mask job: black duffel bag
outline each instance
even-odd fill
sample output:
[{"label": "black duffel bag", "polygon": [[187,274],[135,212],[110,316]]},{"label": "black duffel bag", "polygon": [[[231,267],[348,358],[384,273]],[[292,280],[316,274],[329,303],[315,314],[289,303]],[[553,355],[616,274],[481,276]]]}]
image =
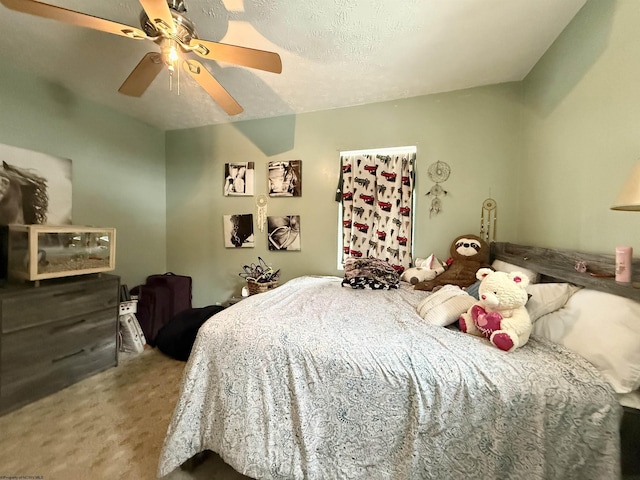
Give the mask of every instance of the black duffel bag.
[{"label": "black duffel bag", "polygon": [[217,305],[206,306],[208,307],[186,309],[178,313],[158,331],[155,341],[157,348],[166,355],[175,359],[183,361],[187,361],[196,338],[199,329],[210,317],[224,309],[224,307]]}]

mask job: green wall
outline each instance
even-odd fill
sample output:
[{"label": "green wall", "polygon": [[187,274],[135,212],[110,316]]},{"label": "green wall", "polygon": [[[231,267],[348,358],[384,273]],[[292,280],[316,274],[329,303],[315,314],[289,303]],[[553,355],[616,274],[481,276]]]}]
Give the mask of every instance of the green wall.
[{"label": "green wall", "polygon": [[[194,305],[204,305],[222,301],[239,292],[244,282],[238,275],[242,265],[256,261],[259,255],[282,272],[282,281],[304,274],[341,275],[337,268],[337,204],[334,200],[339,171],[339,151],[411,145],[417,146],[417,157],[415,253],[419,258],[435,252],[443,261],[447,258],[450,242],[459,234],[479,232],[482,201],[491,195],[499,204],[499,238],[504,240],[516,237],[518,164],[521,154],[521,84],[504,84],[449,93],[292,116],[167,132],[167,262],[169,270],[194,276]],[[266,234],[256,229],[256,248],[227,249],[223,244],[222,219],[224,214],[253,213],[256,219],[255,197],[223,197],[224,163],[242,161],[255,161],[255,195],[267,193],[266,173],[268,161],[302,159],[302,198],[269,198],[268,213],[274,215],[301,214],[301,252],[269,252],[266,243]],[[430,199],[424,195],[433,185],[427,177],[427,167],[438,160],[448,162],[453,172],[443,187],[450,193],[443,199],[443,211],[438,215],[429,217]]]},{"label": "green wall", "polygon": [[[626,244],[640,251],[640,216],[632,212],[616,212],[609,209],[625,179],[640,157],[640,42],[636,31],[640,21],[640,3],[636,0],[590,0],[522,82],[256,122],[246,122],[167,133],[168,265],[193,269],[197,302],[221,301],[238,291],[242,281],[235,277],[241,265],[261,255],[283,270],[285,279],[304,273],[336,274],[336,207],[332,200],[337,177],[338,151],[412,144],[418,146],[416,256],[434,253],[444,260],[450,241],[459,233],[478,232],[481,200],[490,196],[498,202],[498,240],[599,253],[613,253],[615,245]],[[267,253],[264,234],[258,232],[256,249],[224,250],[221,231],[223,214],[255,212],[252,199],[223,198],[221,191],[223,163],[230,161],[256,161],[257,193],[266,193],[264,174],[268,160],[299,159],[303,161],[303,197],[299,199],[272,199],[268,208],[275,214],[302,214],[302,252]],[[426,167],[438,159],[451,164],[453,174],[444,187],[449,191],[441,214],[430,219]]]},{"label": "green wall", "polygon": [[[74,160],[73,223],[112,226],[118,228],[118,272],[130,286],[141,282],[147,274],[169,270],[194,276],[194,306],[220,302],[239,292],[243,282],[237,275],[242,265],[261,256],[283,271],[283,281],[301,274],[340,274],[336,267],[337,205],[333,200],[338,174],[338,158],[340,150],[417,145],[417,186],[416,257],[435,253],[444,261],[450,241],[459,233],[478,232],[481,202],[491,195],[498,203],[498,240],[611,254],[617,244],[629,244],[640,250],[640,215],[608,209],[639,156],[640,94],[640,42],[636,33],[640,20],[640,3],[635,0],[589,0],[524,81],[513,83],[315,113],[164,132],[82,99],[61,87],[4,67],[0,76],[0,142]],[[266,166],[269,161],[296,159],[303,161],[303,197],[269,200],[269,214],[301,214],[302,252],[268,252],[265,234],[256,230],[256,249],[224,249],[221,218],[223,214],[255,213],[254,198],[231,198],[222,196],[223,166],[225,162],[252,161],[256,163],[256,194],[266,194]],[[438,160],[451,164],[452,176],[443,186],[448,192],[440,215],[429,217],[427,166]]]},{"label": "green wall", "polygon": [[73,224],[107,226],[117,228],[116,272],[129,287],[139,283],[149,274],[165,271],[166,261],[165,138],[163,132],[104,107],[87,101],[59,86],[3,66],[0,78],[0,143],[36,151],[72,160],[73,190]]},{"label": "green wall", "polygon": [[525,153],[520,175],[518,240],[535,245],[612,254],[616,245],[631,245],[640,253],[640,216],[632,212],[620,212],[608,210],[640,155],[640,38],[637,33],[640,22],[640,3],[636,0],[590,0],[531,72],[523,84],[525,97],[524,149]]}]

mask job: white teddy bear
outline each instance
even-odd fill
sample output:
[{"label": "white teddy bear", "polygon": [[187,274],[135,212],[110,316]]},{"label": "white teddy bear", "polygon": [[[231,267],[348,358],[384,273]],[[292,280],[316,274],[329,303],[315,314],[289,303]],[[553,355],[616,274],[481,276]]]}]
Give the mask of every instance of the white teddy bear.
[{"label": "white teddy bear", "polygon": [[445,271],[444,267],[435,256],[433,253],[428,258],[415,258],[414,267],[406,269],[401,276],[401,280],[410,283],[414,285],[423,281],[433,280],[436,276]]},{"label": "white teddy bear", "polygon": [[488,338],[493,345],[502,350],[510,352],[524,345],[528,341],[532,328],[530,317],[525,305],[528,299],[526,288],[530,281],[522,272],[495,272],[488,268],[480,268],[475,276],[481,281],[479,288],[479,300],[459,317],[459,326],[461,331],[467,333]]}]

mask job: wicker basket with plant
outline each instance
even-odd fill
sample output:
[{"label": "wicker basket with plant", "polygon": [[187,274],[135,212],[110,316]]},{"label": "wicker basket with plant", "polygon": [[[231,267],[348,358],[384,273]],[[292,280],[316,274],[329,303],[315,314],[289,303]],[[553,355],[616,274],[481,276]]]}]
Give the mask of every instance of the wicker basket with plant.
[{"label": "wicker basket with plant", "polygon": [[258,257],[258,264],[253,263],[249,265],[243,265],[243,271],[238,274],[245,279],[247,283],[247,288],[250,295],[262,293],[277,287],[280,270],[275,270],[270,266],[260,257]]}]

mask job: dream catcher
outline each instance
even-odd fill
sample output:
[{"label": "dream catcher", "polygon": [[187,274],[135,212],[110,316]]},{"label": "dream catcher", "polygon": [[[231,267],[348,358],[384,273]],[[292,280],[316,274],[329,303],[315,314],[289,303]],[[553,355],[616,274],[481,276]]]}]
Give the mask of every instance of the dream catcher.
[{"label": "dream catcher", "polygon": [[433,197],[430,210],[430,215],[437,214],[441,211],[442,207],[440,196],[445,196],[448,192],[442,188],[443,187],[439,184],[444,182],[449,178],[450,172],[450,166],[444,162],[438,161],[430,165],[428,169],[428,176],[435,184],[425,195]]},{"label": "dream catcher", "polygon": [[266,195],[259,195],[256,200],[257,216],[257,224],[260,231],[264,233],[264,230],[267,218],[267,199]]},{"label": "dream catcher", "polygon": [[491,198],[488,198],[483,201],[481,212],[481,218],[480,237],[487,242],[495,241],[496,237],[497,211],[497,204],[495,200]]}]

